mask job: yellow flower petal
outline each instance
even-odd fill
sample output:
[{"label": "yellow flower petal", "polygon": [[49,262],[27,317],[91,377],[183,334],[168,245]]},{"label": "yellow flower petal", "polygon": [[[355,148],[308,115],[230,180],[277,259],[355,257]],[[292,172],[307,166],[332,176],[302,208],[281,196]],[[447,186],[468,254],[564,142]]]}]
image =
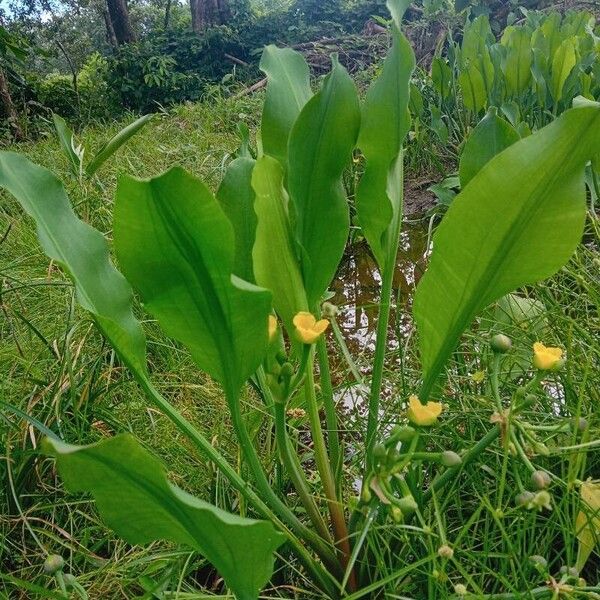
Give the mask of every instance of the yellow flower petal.
[{"label": "yellow flower petal", "polygon": [[426,405],[422,404],[416,395],[411,395],[409,398],[409,408],[407,412],[408,419],[415,425],[424,426],[432,426],[437,420],[442,411],[442,404],[438,402],[433,402],[429,401]]},{"label": "yellow flower petal", "polygon": [[268,320],[268,329],[269,341],[273,341],[275,338],[277,333],[278,323],[276,317],[273,315],[269,315]]},{"label": "yellow flower petal", "polygon": [[552,370],[557,368],[561,364],[563,352],[562,349],[555,347],[547,347],[540,342],[535,342],[533,345],[533,350],[534,354],[533,359],[533,364],[537,369],[544,370]]},{"label": "yellow flower petal", "polygon": [[316,342],[321,335],[322,335],[329,325],[329,321],[326,319],[319,320],[318,323],[316,319],[311,313],[305,312],[299,312],[294,317],[293,322],[296,328],[296,336],[298,340],[306,344],[311,344]]}]

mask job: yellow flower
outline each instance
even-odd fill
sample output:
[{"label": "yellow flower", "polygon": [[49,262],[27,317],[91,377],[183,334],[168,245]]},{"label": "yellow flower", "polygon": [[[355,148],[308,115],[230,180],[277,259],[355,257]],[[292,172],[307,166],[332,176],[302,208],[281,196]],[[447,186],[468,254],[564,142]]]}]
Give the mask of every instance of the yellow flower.
[{"label": "yellow flower", "polygon": [[544,370],[553,370],[557,368],[561,365],[563,352],[562,349],[555,347],[547,347],[543,344],[539,342],[535,342],[533,345],[534,358],[533,356],[533,364],[537,369]]},{"label": "yellow flower", "polygon": [[273,341],[275,338],[277,333],[278,323],[276,317],[273,315],[269,315],[268,318],[268,331],[269,341]]},{"label": "yellow flower", "polygon": [[317,320],[311,313],[302,311],[302,312],[297,313],[293,319],[293,323],[296,329],[296,336],[298,340],[306,344],[313,344],[322,335],[329,325],[329,321],[326,319]]},{"label": "yellow flower", "polygon": [[411,395],[409,398],[409,408],[407,412],[408,419],[415,425],[424,426],[430,426],[434,424],[442,411],[442,404],[438,402],[433,402],[429,401],[426,405],[422,404],[416,395]]}]

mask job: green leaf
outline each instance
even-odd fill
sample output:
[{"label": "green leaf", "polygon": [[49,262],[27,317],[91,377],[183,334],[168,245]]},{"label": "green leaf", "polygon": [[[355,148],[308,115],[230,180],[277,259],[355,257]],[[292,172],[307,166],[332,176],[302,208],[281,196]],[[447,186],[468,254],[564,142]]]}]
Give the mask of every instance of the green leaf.
[{"label": "green leaf", "polygon": [[216,196],[225,214],[229,219],[233,227],[235,239],[235,245],[233,273],[244,280],[251,282],[255,281],[253,272],[252,255],[256,232],[257,218],[254,209],[254,193],[251,183],[255,161],[248,157],[240,157],[231,162],[227,169]]},{"label": "green leaf", "polygon": [[283,185],[283,168],[277,160],[265,155],[257,161],[252,178],[252,183],[256,196],[254,208],[258,219],[255,244],[252,253],[257,284],[272,291],[274,307],[285,323],[288,331],[292,331],[292,320],[297,311],[308,311],[308,304],[301,275],[299,263],[294,251],[293,238],[288,213],[288,197]]},{"label": "green leaf", "polygon": [[393,44],[384,62],[381,73],[368,90],[362,109],[362,118],[358,144],[366,160],[366,167],[356,193],[356,207],[361,228],[380,267],[396,257],[389,257],[390,245],[393,241],[391,231],[401,222],[403,194],[401,174],[398,179],[398,162],[402,162],[402,147],[410,126],[410,114],[408,108],[410,96],[409,90],[410,78],[415,66],[415,57],[409,42],[400,30],[401,20],[410,2],[390,2],[388,7],[393,17],[392,35]]},{"label": "green leaf", "polygon": [[489,45],[494,42],[494,38],[487,15],[480,15],[466,27],[461,50],[461,59],[464,68],[468,68],[469,63],[475,65],[482,78],[486,98],[490,100],[494,83],[495,70],[491,59]]},{"label": "green leaf", "polygon": [[460,72],[458,81],[462,91],[464,105],[469,110],[478,113],[485,107],[487,97],[485,83],[483,78],[479,70],[475,64],[471,63]]},{"label": "green leaf", "polygon": [[449,97],[451,93],[452,79],[452,70],[446,61],[446,60],[441,57],[435,57],[432,62],[431,69],[431,76],[433,84],[438,93],[443,100]]},{"label": "green leaf", "polygon": [[568,77],[577,63],[576,38],[566,38],[558,48],[552,60],[552,72],[550,89],[554,102],[557,103],[563,98],[563,90]]},{"label": "green leaf", "polygon": [[332,71],[327,77],[321,90],[303,108],[290,134],[288,154],[288,189],[291,199],[295,238],[300,247],[302,274],[310,309],[312,310],[332,280],[342,256],[349,232],[349,211],[342,176],[356,142],[360,121],[360,111],[356,89],[350,77],[334,56]]},{"label": "green leaf", "polygon": [[588,160],[600,151],[600,104],[590,104],[567,111],[558,119],[538,132],[514,144],[491,160],[456,198],[434,236],[430,266],[417,287],[414,302],[414,314],[419,332],[421,358],[424,375],[422,398],[428,397],[463,332],[486,306],[518,287],[536,282],[552,275],[569,259],[581,238],[586,212],[584,169]]},{"label": "green leaf", "polygon": [[531,31],[525,27],[520,27],[508,26],[504,33],[501,42],[506,49],[506,54],[503,66],[506,84],[507,92],[509,96],[517,96],[523,93],[529,85],[532,77],[531,70],[533,55],[531,44]]},{"label": "green leaf", "polygon": [[133,369],[141,373],[146,373],[145,339],[141,326],[132,314],[132,291],[130,285],[109,261],[108,246],[102,234],[77,218],[71,206],[61,183],[50,171],[34,164],[24,157],[10,152],[0,152],[0,185],[13,194],[27,213],[35,220],[40,243],[46,254],[68,272],[74,281],[78,300],[82,307],[92,313],[99,328],[117,350],[124,361]]},{"label": "green leaf", "polygon": [[154,116],[150,114],[141,117],[120,131],[112,138],[102,146],[88,165],[85,170],[87,175],[91,176],[113,155],[132,137],[142,129]]},{"label": "green leaf", "polygon": [[55,113],[52,115],[55,128],[61,149],[69,161],[69,165],[74,175],[79,176],[81,172],[84,151],[81,146],[75,146],[74,135],[64,119]]},{"label": "green leaf", "polygon": [[188,546],[198,551],[215,566],[226,582],[240,600],[256,600],[261,589],[269,580],[273,573],[274,553],[284,540],[284,536],[276,531],[271,523],[243,518],[226,512],[192,496],[169,482],[162,464],[148,452],[131,435],[120,435],[89,446],[74,446],[51,440],[44,440],[50,454],[56,457],[58,468],[67,488],[73,492],[92,492],[103,520],[130,544],[145,544],[155,540],[167,540]]},{"label": "green leaf", "polygon": [[509,122],[499,117],[495,107],[491,107],[485,116],[471,133],[463,149],[460,159],[459,172],[461,187],[464,188],[467,184],[481,169],[489,160],[520,139],[519,134]]},{"label": "green leaf", "polygon": [[200,367],[222,384],[230,401],[236,398],[243,384],[255,371],[266,353],[268,316],[270,312],[271,294],[232,275],[234,260],[234,236],[232,226],[213,196],[203,183],[180,168],[173,168],[162,176],[143,181],[127,177],[120,178],[114,215],[115,248],[120,265],[127,278],[140,293],[149,312],[156,317],[165,333],[184,344]]},{"label": "green leaf", "polygon": [[259,68],[267,75],[268,82],[261,123],[262,144],[264,153],[275,157],[283,166],[287,166],[288,141],[291,130],[302,109],[313,95],[310,84],[310,73],[308,65],[301,54],[288,48],[282,49],[270,44],[264,50]]}]

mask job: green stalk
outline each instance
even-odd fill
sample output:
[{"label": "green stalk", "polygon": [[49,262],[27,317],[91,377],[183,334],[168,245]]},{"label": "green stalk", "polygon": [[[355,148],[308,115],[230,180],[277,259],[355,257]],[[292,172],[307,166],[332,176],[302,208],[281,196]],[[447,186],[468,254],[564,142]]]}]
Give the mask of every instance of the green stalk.
[{"label": "green stalk", "polygon": [[289,525],[303,539],[312,546],[317,553],[330,568],[336,564],[335,558],[327,544],[313,531],[304,525],[283,502],[274,491],[266,475],[253,443],[249,435],[241,413],[239,401],[230,392],[226,391],[234,429],[241,449],[254,477],[258,491],[283,521]]},{"label": "green stalk", "polygon": [[[315,385],[313,371],[313,355],[308,364],[305,381],[305,392],[306,402],[314,448],[315,460],[327,500],[336,544],[339,551],[342,570],[346,570],[350,557],[350,546],[348,532],[342,505],[338,501],[331,465],[327,451],[321,425],[318,406],[315,391]],[[355,588],[355,579],[353,573],[350,578],[349,587],[353,592]]]},{"label": "green stalk", "polygon": [[317,343],[317,352],[319,365],[321,389],[326,420],[327,430],[327,439],[328,443],[330,460],[333,467],[337,493],[335,497],[340,498],[341,479],[343,460],[340,443],[339,427],[336,409],[333,394],[333,388],[325,337],[321,336]]},{"label": "green stalk", "polygon": [[423,493],[423,503],[428,502],[431,498],[434,492],[438,492],[448,483],[455,478],[459,470],[475,460],[485,449],[497,439],[501,431],[500,425],[496,425],[474,446],[463,456],[461,465],[454,467],[447,468],[446,471],[436,478],[428,489]]},{"label": "green stalk", "polygon": [[[214,463],[230,483],[257,511],[261,516],[273,522],[286,536],[290,546],[306,568],[320,585],[331,595],[335,598],[336,593],[329,574],[310,554],[294,534],[274,513],[252,489],[248,484],[206,438],[169,403],[154,387],[147,377],[132,369],[139,383],[148,396],[159,409],[197,448],[207,459]],[[326,555],[331,555],[331,560],[335,559],[327,547]],[[297,520],[293,514],[293,519]]]},{"label": "green stalk", "polygon": [[383,373],[386,355],[388,335],[388,330],[391,307],[391,301],[393,289],[393,281],[399,244],[402,221],[402,204],[398,209],[398,214],[394,214],[392,225],[387,242],[388,250],[382,274],[382,287],[376,337],[376,345],[369,401],[365,454],[366,467],[365,476],[370,472],[373,448],[375,444],[379,415],[380,397],[383,380]]}]

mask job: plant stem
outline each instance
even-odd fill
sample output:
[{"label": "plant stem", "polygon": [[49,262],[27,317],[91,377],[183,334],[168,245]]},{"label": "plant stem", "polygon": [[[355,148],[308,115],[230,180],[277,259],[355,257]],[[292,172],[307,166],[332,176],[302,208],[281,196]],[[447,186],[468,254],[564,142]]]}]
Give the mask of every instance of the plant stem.
[{"label": "plant stem", "polygon": [[239,401],[231,393],[226,390],[235,433],[244,457],[248,464],[254,477],[256,485],[260,494],[279,516],[287,524],[303,539],[312,546],[317,553],[330,568],[337,564],[335,559],[326,543],[313,531],[304,525],[283,502],[277,495],[268,480],[261,462],[248,432],[241,413]]},{"label": "plant stem", "polygon": [[451,467],[435,479],[427,490],[423,493],[423,503],[428,502],[431,498],[433,493],[439,491],[448,483],[455,478],[458,471],[473,461],[492,443],[497,439],[501,431],[500,425],[496,425],[474,446],[462,457],[462,463],[455,467]]},{"label": "plant stem", "polygon": [[340,498],[341,477],[343,460],[340,443],[338,419],[333,394],[333,387],[332,383],[325,337],[321,336],[317,343],[317,352],[319,365],[321,389],[326,420],[327,430],[327,438],[331,463],[333,467],[334,477],[336,485],[336,498]]},{"label": "plant stem", "polygon": [[[138,370],[130,367],[136,378],[148,396],[164,415],[168,417],[174,424],[197,448],[207,459],[214,463],[230,483],[258,512],[262,517],[271,521],[286,535],[288,543],[306,568],[329,594],[335,597],[336,593],[329,573],[315,560],[290,529],[284,524],[252,489],[249,485],[203,435],[172,406],[155,388],[148,378]],[[326,554],[335,563],[332,553],[326,547]],[[298,521],[300,525],[299,535],[303,537],[301,529],[307,529]],[[330,561],[325,561],[325,557],[318,553],[327,565]],[[292,513],[293,521],[297,521],[296,517]]]},{"label": "plant stem", "polygon": [[[310,423],[316,464],[327,500],[331,519],[335,542],[340,554],[341,567],[345,572],[350,556],[350,545],[343,507],[338,501],[331,465],[326,447],[320,420],[319,410],[316,397],[313,369],[313,356],[311,356],[306,373],[305,388],[306,405]],[[354,574],[350,574],[349,589],[353,591],[357,588]]]}]

